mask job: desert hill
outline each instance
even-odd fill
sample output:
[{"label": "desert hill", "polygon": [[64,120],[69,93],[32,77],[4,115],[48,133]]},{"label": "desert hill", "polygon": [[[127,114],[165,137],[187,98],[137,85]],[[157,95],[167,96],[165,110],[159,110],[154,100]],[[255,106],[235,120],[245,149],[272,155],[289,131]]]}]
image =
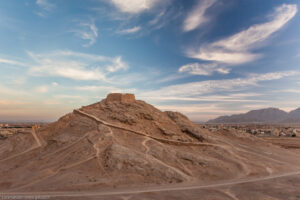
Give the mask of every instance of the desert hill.
[{"label": "desert hill", "polygon": [[297,109],[290,112],[289,113],[284,111],[277,108],[267,108],[265,109],[253,110],[243,114],[239,114],[228,116],[222,116],[212,120],[209,120],[208,123],[300,123],[300,108]]},{"label": "desert hill", "polygon": [[285,171],[292,171],[299,166],[300,160],[297,154],[270,144],[263,140],[250,135],[222,130],[212,133],[191,122],[186,116],[175,112],[163,112],[148,104],[143,101],[136,100],[133,94],[110,94],[107,98],[94,104],[77,109],[61,118],[55,122],[39,129],[33,129],[31,134],[17,134],[4,140],[0,140],[0,191],[101,191],[107,188],[170,184],[175,183],[204,183],[217,180],[224,180],[247,177],[263,176]]}]

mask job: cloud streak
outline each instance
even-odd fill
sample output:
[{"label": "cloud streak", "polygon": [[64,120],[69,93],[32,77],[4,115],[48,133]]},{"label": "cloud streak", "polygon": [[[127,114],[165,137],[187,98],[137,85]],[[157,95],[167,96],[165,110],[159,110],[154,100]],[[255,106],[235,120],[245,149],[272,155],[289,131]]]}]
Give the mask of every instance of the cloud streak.
[{"label": "cloud streak", "polygon": [[231,36],[201,47],[198,49],[188,49],[186,53],[189,57],[194,58],[221,63],[236,65],[246,63],[258,59],[261,55],[253,53],[250,51],[262,45],[264,41],[268,39],[271,35],[278,31],[296,15],[298,9],[296,4],[283,4],[275,9],[275,10],[269,17],[270,21],[260,24],[256,24],[252,26],[245,30]]},{"label": "cloud streak", "polygon": [[79,29],[77,29],[72,31],[70,31],[75,33],[75,35],[83,40],[87,40],[88,42],[89,43],[83,44],[83,47],[87,47],[91,46],[96,43],[98,35],[98,29],[95,24],[94,20],[91,20],[87,22],[83,22],[79,23]]},{"label": "cloud streak", "polygon": [[245,78],[241,78],[218,80],[212,80],[179,84],[169,86],[156,90],[148,92],[142,93],[140,94],[145,98],[149,97],[154,98],[154,97],[159,98],[166,98],[164,97],[172,98],[197,97],[206,94],[220,92],[239,91],[247,88],[251,86],[256,86],[259,82],[275,80],[281,79],[286,77],[293,76],[300,73],[296,71],[286,71],[284,72],[278,72],[262,74],[253,74]]},{"label": "cloud streak", "polygon": [[18,61],[6,59],[4,58],[0,58],[0,65],[1,63],[4,64],[12,65],[21,66],[25,66],[27,65],[23,63]]},{"label": "cloud streak", "polygon": [[209,18],[205,15],[207,10],[217,2],[217,0],[201,0],[203,1],[199,1],[199,2],[191,12],[189,13],[184,21],[183,26],[183,31],[186,32],[191,31],[203,25],[209,21]]},{"label": "cloud streak", "polygon": [[55,5],[51,3],[47,0],[37,0],[36,3],[38,6],[47,11],[51,11],[55,6]]},{"label": "cloud streak", "polygon": [[110,2],[120,11],[124,13],[134,14],[138,14],[145,11],[149,10],[155,6],[155,5],[161,1],[157,0],[111,0]]},{"label": "cloud streak", "polygon": [[28,52],[28,54],[36,64],[30,65],[29,70],[29,75],[39,76],[43,76],[62,77],[75,80],[97,80],[106,81],[106,76],[112,73],[122,70],[127,70],[128,66],[124,61],[123,63],[122,57],[118,56],[114,58],[95,55],[89,54],[80,53],[69,51],[59,51],[46,54],[36,54],[32,52]]},{"label": "cloud streak", "polygon": [[107,67],[106,70],[111,73],[116,72],[122,70],[126,70],[128,69],[128,65],[122,61],[122,57],[120,56],[117,57],[112,60],[112,64]]},{"label": "cloud streak", "polygon": [[122,34],[123,35],[127,34],[131,34],[139,32],[141,29],[141,27],[140,26],[136,26],[134,27],[118,31],[118,34]]},{"label": "cloud streak", "polygon": [[223,74],[227,74],[231,71],[229,69],[221,67],[220,66],[219,64],[215,63],[202,64],[198,63],[192,63],[180,67],[178,71],[180,73],[187,73],[193,75],[202,75],[207,76],[211,75],[215,72],[217,72]]}]

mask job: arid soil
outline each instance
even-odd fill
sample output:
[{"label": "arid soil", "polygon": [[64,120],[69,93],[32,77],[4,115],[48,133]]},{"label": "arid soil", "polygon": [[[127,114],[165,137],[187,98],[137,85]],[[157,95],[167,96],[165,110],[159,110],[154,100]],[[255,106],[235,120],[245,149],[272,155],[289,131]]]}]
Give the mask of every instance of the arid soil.
[{"label": "arid soil", "polygon": [[289,149],[287,150],[292,151],[299,154],[300,156],[300,137],[285,138],[281,137],[264,137],[263,139],[275,145],[277,145],[285,149]]},{"label": "arid soil", "polygon": [[239,181],[226,181],[218,183],[202,185],[184,185],[186,184],[155,187],[123,189],[118,189],[101,191],[63,192],[38,192],[4,193],[3,198],[16,197],[21,198],[38,197],[41,199],[83,199],[92,200],[96,199],[102,200],[106,199],[113,200],[154,200],[167,200],[165,199],[176,200],[186,199],[193,200],[251,200],[266,200],[270,199],[275,200],[298,200],[300,197],[300,193],[299,189],[300,185],[300,178],[299,171],[298,175],[285,175],[275,178],[271,178],[267,177],[263,178],[246,179]]},{"label": "arid soil", "polygon": [[[32,134],[17,134],[4,140],[0,140],[0,192],[16,193],[21,192],[80,192],[88,194],[89,192],[126,189],[138,187],[168,186],[174,184],[203,185],[223,181],[227,181],[265,177],[300,171],[300,154],[251,135],[223,130],[212,133],[191,122],[184,115],[174,112],[163,112],[144,102],[129,96],[119,98],[112,96],[106,100],[78,109],[64,116],[55,122],[39,129],[33,129]],[[189,195],[203,195],[203,199],[211,199],[209,195],[217,195],[215,199],[248,199],[239,197],[256,191],[255,187],[262,187],[264,182],[273,183],[273,180],[256,180],[260,183],[249,182],[215,188],[173,191],[171,195],[167,191],[142,194],[145,199],[151,199],[152,195],[157,199],[162,199],[166,196],[171,199],[182,199],[186,197],[190,199]],[[300,192],[292,188],[299,186],[299,176],[295,175],[281,178],[277,185],[268,185],[261,195],[270,195],[266,191],[279,187],[283,184],[291,184],[290,190],[296,195]],[[247,186],[249,190],[240,188],[241,184]],[[139,195],[135,195],[134,199],[140,199]],[[295,178],[289,183],[291,177]],[[117,195],[115,199],[120,199]]]}]

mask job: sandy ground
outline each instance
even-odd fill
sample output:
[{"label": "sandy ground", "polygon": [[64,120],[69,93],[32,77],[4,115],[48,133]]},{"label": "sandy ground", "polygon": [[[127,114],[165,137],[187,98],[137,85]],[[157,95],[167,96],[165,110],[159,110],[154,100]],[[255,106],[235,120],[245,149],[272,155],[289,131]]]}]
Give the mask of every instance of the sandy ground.
[{"label": "sandy ground", "polygon": [[256,178],[237,180],[232,180],[213,183],[205,185],[189,184],[182,184],[159,187],[137,188],[102,191],[78,192],[56,192],[12,193],[2,193],[1,195],[2,199],[11,199],[15,198],[22,199],[28,199],[32,198],[43,199],[101,199],[114,200],[112,199],[121,200],[138,200],[142,199],[147,200],[158,199],[200,199],[209,200],[214,199],[227,200],[264,200],[269,199],[276,200],[274,199],[296,200],[300,199],[300,171],[294,172]]}]

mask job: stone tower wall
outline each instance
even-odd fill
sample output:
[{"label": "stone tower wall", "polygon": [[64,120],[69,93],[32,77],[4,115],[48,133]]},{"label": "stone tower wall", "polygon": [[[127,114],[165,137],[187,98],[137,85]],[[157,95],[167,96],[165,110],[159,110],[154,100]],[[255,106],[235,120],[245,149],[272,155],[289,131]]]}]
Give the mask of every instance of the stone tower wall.
[{"label": "stone tower wall", "polygon": [[130,102],[134,102],[135,100],[135,95],[133,94],[129,94],[125,93],[127,94],[117,93],[111,93],[107,95],[106,101],[109,102],[116,101],[126,103]]}]

